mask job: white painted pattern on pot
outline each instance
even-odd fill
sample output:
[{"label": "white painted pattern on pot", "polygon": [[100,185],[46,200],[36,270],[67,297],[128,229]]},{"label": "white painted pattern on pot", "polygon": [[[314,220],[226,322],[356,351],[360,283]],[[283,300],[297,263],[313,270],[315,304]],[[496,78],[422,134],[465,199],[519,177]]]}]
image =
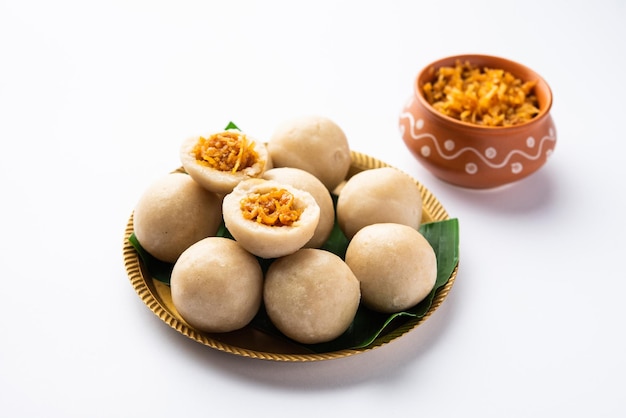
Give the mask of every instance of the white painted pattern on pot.
[{"label": "white painted pattern on pot", "polygon": [[[438,155],[447,160],[454,160],[464,153],[469,152],[474,154],[487,166],[494,169],[500,169],[508,166],[511,158],[515,155],[520,155],[531,161],[539,159],[543,155],[544,144],[549,141],[554,143],[556,139],[553,128],[549,129],[548,134],[544,136],[538,141],[539,145],[532,154],[523,150],[518,149],[510,151],[499,163],[493,161],[497,156],[497,150],[492,147],[487,148],[483,154],[478,149],[471,147],[466,147],[456,150],[456,142],[452,139],[448,139],[444,141],[442,147],[441,141],[432,134],[425,132],[420,132],[424,127],[424,121],[420,119],[415,120],[414,116],[408,112],[403,112],[400,116],[401,119],[408,119],[408,124],[411,129],[409,133],[410,137],[414,140],[424,142],[420,149],[420,154],[425,158],[431,157],[434,148]],[[514,162],[509,167],[513,174],[518,174],[523,172],[523,165],[519,162]],[[474,163],[467,163],[464,170],[469,174],[474,174],[478,172],[478,166]],[[534,137],[530,136],[526,139],[526,144],[531,153],[537,142]],[[400,126],[401,135],[405,135],[405,128],[403,123]],[[546,157],[550,156],[552,149],[547,149],[545,153]],[[428,143],[429,139],[432,143],[432,145]]]}]

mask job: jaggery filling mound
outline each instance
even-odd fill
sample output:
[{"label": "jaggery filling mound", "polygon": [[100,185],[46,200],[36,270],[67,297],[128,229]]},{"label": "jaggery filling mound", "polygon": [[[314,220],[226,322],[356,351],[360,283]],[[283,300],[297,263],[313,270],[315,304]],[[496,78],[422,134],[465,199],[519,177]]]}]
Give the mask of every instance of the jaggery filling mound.
[{"label": "jaggery filling mound", "polygon": [[457,62],[454,67],[442,67],[437,70],[435,81],[426,83],[423,87],[424,97],[434,108],[443,114],[462,121],[479,125],[490,126],[508,126],[520,124],[528,121],[534,117],[539,111],[537,99],[533,92],[536,81],[524,81],[501,69],[481,68],[474,66],[468,62]]},{"label": "jaggery filling mound", "polygon": [[226,131],[214,134],[207,138],[200,137],[193,150],[196,160],[201,164],[215,169],[221,171],[235,173],[253,165],[258,161],[258,155],[254,148],[254,142],[248,140],[245,134],[233,131]]},{"label": "jaggery filling mound", "polygon": [[243,215],[245,219],[252,220],[268,226],[290,226],[298,220],[303,210],[296,208],[294,195],[285,189],[272,188],[269,192],[263,193],[249,193],[246,198],[241,200],[240,204]]}]

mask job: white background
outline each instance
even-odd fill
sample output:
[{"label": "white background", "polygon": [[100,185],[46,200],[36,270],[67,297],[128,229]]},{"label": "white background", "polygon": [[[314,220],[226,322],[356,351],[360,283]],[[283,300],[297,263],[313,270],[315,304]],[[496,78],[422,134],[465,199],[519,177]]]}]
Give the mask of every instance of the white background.
[{"label": "white background", "polygon": [[[222,1],[0,1],[0,186],[2,214],[0,221],[0,415],[8,417],[45,417],[300,416],[352,416],[625,417],[626,343],[624,337],[626,276],[622,262],[625,254],[624,137],[626,6],[622,1],[383,1]],[[442,307],[419,328],[391,344],[361,355],[336,360],[299,364],[248,359],[210,349],[177,333],[153,314],[133,291],[123,265],[122,244],[125,225],[140,193],[155,178],[179,166],[178,147],[185,136],[220,129],[231,120],[256,137],[267,138],[278,123],[292,116],[317,113],[332,118],[346,131],[351,147],[409,172],[432,191],[461,226],[461,263],[456,283]],[[526,64],[544,77],[553,89],[558,142],[552,158],[541,171],[509,188],[476,192],[451,186],[434,178],[409,155],[398,133],[398,116],[420,68],[446,55],[475,52],[498,55]]]}]

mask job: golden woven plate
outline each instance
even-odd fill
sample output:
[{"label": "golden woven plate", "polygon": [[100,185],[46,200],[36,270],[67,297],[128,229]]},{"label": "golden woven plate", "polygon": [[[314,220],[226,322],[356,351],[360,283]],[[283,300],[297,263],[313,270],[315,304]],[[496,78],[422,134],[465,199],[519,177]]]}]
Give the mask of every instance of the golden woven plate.
[{"label": "golden woven plate", "polygon": [[[131,283],[140,298],[157,317],[182,334],[200,343],[217,350],[241,356],[259,359],[290,362],[303,362],[333,359],[350,356],[368,351],[386,344],[396,339],[414,329],[428,318],[443,302],[453,285],[457,274],[458,265],[454,270],[446,284],[438,290],[430,308],[424,316],[408,320],[393,328],[382,333],[372,344],[365,348],[344,350],[322,353],[312,353],[297,345],[286,342],[249,327],[233,332],[219,334],[202,332],[188,325],[177,312],[171,301],[170,287],[150,277],[137,252],[129,242],[129,238],[133,231],[133,218],[131,213],[125,232],[123,250],[125,267]],[[429,190],[416,181],[422,195],[423,203],[422,223],[446,220],[450,217],[441,204]],[[351,151],[352,163],[346,179],[357,173],[365,170],[390,166],[385,163],[363,154]]]}]

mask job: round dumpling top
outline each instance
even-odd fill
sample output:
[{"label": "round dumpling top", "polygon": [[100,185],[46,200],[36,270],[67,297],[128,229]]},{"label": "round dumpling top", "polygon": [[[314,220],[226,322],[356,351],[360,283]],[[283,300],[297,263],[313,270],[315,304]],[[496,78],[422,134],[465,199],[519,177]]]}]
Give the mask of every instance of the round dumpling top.
[{"label": "round dumpling top", "polygon": [[284,334],[294,340],[304,344],[322,343],[335,339],[348,329],[356,314],[360,300],[359,282],[353,273],[343,260],[334,254],[324,250],[306,248],[274,261],[270,266],[266,274],[263,297],[268,316],[274,325]]},{"label": "round dumpling top", "polygon": [[394,313],[410,308],[423,300],[433,289],[437,275],[437,262],[435,252],[429,243],[420,232],[406,225],[387,223],[369,225],[361,229],[353,238],[349,244],[346,252],[345,261],[360,282],[363,304],[371,309],[385,313]]},{"label": "round dumpling top", "polygon": [[268,148],[271,159],[275,167],[290,167],[299,168],[311,173],[316,177],[331,191],[345,179],[351,164],[351,156],[347,137],[341,128],[334,122],[327,118],[319,116],[303,116],[286,121],[276,128],[268,143]]},{"label": "round dumpling top", "polygon": [[133,215],[133,223],[135,236],[143,248],[154,257],[160,260],[171,263],[175,262],[182,252],[194,243],[206,237],[215,235],[222,220],[221,212],[222,206],[221,199],[215,194],[203,188],[185,173],[171,173],[154,181],[144,192],[137,203]]},{"label": "round dumpling top", "polygon": [[365,226],[376,223],[397,223],[407,225],[417,229],[421,223],[422,211],[422,199],[420,191],[414,180],[408,175],[394,168],[387,167],[362,171],[349,178],[341,190],[338,198],[336,210],[338,224],[348,238],[352,238],[356,232]]},{"label": "round dumpling top", "polygon": [[264,173],[263,178],[269,180],[273,180],[284,184],[288,184],[296,188],[310,193],[315,199],[320,208],[320,217],[318,225],[313,236],[304,246],[308,248],[319,248],[324,244],[330,235],[335,221],[335,211],[332,198],[329,191],[319,179],[310,173],[300,169],[289,167],[282,167],[278,168],[272,168]]},{"label": "round dumpling top", "polygon": [[228,332],[242,328],[250,322],[259,310],[262,301],[263,283],[263,275],[261,267],[256,258],[231,239],[218,237],[207,237],[185,250],[173,267],[170,283],[172,303],[183,319],[194,328],[207,332]]},{"label": "round dumpling top", "polygon": [[270,180],[258,179],[250,179],[240,182],[223,200],[223,218],[226,227],[234,238],[247,250],[253,254],[263,258],[275,258],[290,254],[301,248],[312,238],[319,222],[320,208],[313,196],[309,193],[289,185]]},{"label": "round dumpling top", "polygon": [[264,144],[256,141],[247,135],[236,129],[230,129],[207,136],[191,137],[182,142],[180,153],[180,158],[185,171],[195,180],[206,189],[219,194],[229,193],[239,182],[245,179],[261,177],[264,171],[271,166],[267,149]]}]

